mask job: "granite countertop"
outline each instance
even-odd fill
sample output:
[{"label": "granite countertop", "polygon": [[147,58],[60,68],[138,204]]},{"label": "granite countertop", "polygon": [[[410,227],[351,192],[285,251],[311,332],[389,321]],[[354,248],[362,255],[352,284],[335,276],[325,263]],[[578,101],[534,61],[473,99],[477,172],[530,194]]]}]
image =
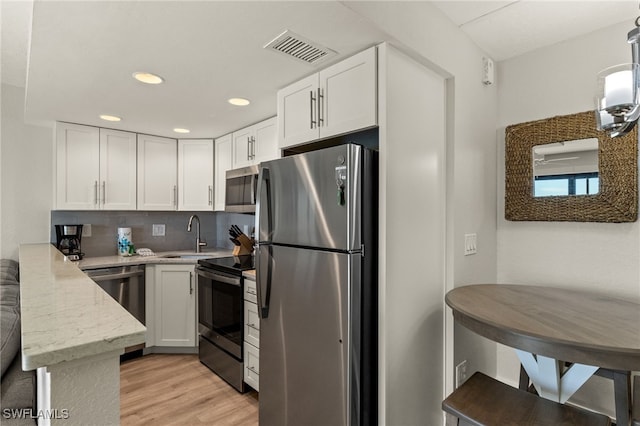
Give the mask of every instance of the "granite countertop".
[{"label": "granite countertop", "polygon": [[25,371],[117,350],[145,342],[145,326],[139,322],[80,270],[77,263],[70,261],[50,243],[41,244],[24,244],[19,247],[20,280],[22,353],[22,367]]},{"label": "granite countertop", "polygon": [[251,279],[256,280],[256,272],[254,268],[253,270],[251,270],[243,271],[243,276],[248,278]]},{"label": "granite countertop", "polygon": [[[200,253],[196,253],[193,251],[181,251],[159,252],[154,256],[144,256],[136,255],[124,257],[119,255],[96,257],[86,257],[79,261],[74,262],[80,269],[84,270],[107,267],[146,264],[174,264],[178,263],[187,264],[196,264],[198,260],[197,256],[202,255],[202,258],[209,257],[226,257],[232,255],[232,250],[211,248],[204,250]],[[170,256],[188,256],[195,256],[182,258]]]}]

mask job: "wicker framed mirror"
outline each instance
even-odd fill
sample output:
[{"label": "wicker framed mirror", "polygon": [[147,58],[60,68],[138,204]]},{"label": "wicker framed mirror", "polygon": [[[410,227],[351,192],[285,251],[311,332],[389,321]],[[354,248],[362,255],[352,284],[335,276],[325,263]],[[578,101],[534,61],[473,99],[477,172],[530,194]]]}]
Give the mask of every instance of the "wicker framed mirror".
[{"label": "wicker framed mirror", "polygon": [[[627,135],[613,139],[604,132],[597,131],[594,111],[589,111],[575,114],[556,117],[508,126],[505,135],[505,219],[513,221],[562,221],[585,222],[633,222],[637,220],[638,200],[638,140],[637,127]],[[598,138],[598,191],[592,195],[559,195],[539,197],[534,196],[534,164],[533,147],[544,145],[591,138]]]}]

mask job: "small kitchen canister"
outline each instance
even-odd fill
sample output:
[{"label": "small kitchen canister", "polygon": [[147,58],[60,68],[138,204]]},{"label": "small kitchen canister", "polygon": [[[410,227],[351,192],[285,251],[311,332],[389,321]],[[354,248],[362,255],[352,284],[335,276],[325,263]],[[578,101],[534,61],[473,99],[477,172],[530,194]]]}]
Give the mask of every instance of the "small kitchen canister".
[{"label": "small kitchen canister", "polygon": [[118,228],[117,240],[118,250],[118,254],[121,256],[130,256],[130,249],[133,245],[131,238],[132,231],[130,227],[123,228]]}]

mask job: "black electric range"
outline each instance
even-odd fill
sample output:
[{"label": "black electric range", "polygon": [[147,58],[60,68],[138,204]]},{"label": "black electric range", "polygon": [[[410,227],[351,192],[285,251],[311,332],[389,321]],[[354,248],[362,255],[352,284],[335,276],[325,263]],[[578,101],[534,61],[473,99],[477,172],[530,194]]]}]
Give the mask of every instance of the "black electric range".
[{"label": "black electric range", "polygon": [[199,356],[200,361],[215,373],[241,392],[248,390],[243,380],[244,368],[243,364],[244,316],[243,299],[244,279],[241,273],[246,270],[254,269],[254,258],[250,255],[218,258],[200,259],[196,268],[198,284]]},{"label": "black electric range", "polygon": [[240,256],[235,256],[216,258],[199,259],[198,263],[201,267],[220,271],[236,275],[241,275],[243,271],[255,269],[254,258],[252,255],[244,255]]}]

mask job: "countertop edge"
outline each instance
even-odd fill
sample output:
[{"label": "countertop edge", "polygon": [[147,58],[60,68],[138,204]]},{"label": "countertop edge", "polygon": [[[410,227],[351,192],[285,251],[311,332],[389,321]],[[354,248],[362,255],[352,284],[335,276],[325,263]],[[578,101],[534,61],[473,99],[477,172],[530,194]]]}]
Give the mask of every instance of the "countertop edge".
[{"label": "countertop edge", "polygon": [[[166,257],[173,255],[193,255],[193,251],[180,250],[176,251],[158,252],[153,256],[143,256],[137,255],[124,257],[116,255],[110,256],[86,257],[79,261],[73,262],[82,270],[132,265],[161,264],[197,264],[198,259],[190,258],[186,258]],[[225,257],[232,256],[232,250],[228,249],[216,249],[209,251],[205,251],[197,254],[208,255],[211,257]]]},{"label": "countertop edge", "polygon": [[127,347],[145,342],[146,327],[139,322],[107,294],[73,263],[48,242],[39,244],[21,244],[19,257],[20,277],[21,338],[22,366],[25,371],[123,349]]}]

